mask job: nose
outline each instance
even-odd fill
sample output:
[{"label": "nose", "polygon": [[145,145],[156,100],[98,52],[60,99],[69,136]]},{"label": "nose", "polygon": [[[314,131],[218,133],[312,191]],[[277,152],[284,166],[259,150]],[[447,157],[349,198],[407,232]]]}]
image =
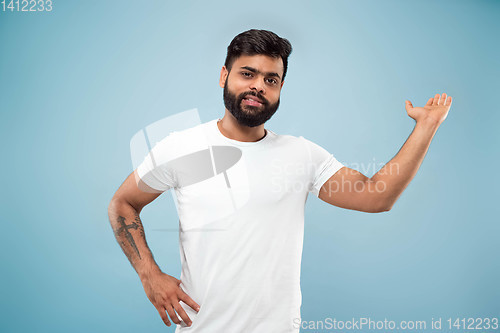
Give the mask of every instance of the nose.
[{"label": "nose", "polygon": [[252,81],[250,85],[250,89],[258,91],[261,94],[265,94],[265,86],[263,81],[264,80],[259,77],[256,78],[256,79]]}]

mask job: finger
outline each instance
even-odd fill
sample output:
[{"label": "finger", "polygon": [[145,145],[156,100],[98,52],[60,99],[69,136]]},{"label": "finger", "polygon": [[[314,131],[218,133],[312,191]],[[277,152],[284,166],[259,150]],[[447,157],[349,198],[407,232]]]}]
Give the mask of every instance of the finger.
[{"label": "finger", "polygon": [[405,107],[406,111],[408,111],[413,108],[413,106],[411,102],[407,100],[405,102]]},{"label": "finger", "polygon": [[168,305],[165,307],[167,312],[171,319],[175,324],[180,324],[181,322],[178,317],[173,308],[172,305]]},{"label": "finger", "polygon": [[185,311],[179,303],[175,303],[174,306],[175,309],[185,323],[189,326],[191,326],[192,322]]},{"label": "finger", "polygon": [[169,321],[168,317],[164,308],[157,308],[158,311],[161,318],[166,325],[170,327],[171,325],[170,321]]},{"label": "finger", "polygon": [[426,104],[426,106],[431,106],[434,100],[435,99],[431,97]]},{"label": "finger", "polygon": [[436,94],[433,100],[433,104],[431,105],[438,105],[439,103],[440,95],[438,94]]},{"label": "finger", "polygon": [[443,93],[440,100],[440,105],[445,105],[446,101],[447,95],[446,93]]},{"label": "finger", "polygon": [[189,295],[184,292],[180,292],[179,295],[179,299],[189,306],[194,310],[197,312],[199,311],[200,307]]},{"label": "finger", "polygon": [[452,97],[450,96],[449,95],[446,102],[446,106],[451,106],[452,101]]}]

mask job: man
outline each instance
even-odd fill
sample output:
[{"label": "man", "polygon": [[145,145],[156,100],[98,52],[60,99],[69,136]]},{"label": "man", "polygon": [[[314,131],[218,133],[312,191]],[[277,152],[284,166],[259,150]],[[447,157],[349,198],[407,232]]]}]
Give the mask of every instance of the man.
[{"label": "man", "polygon": [[[322,200],[338,207],[372,213],[389,211],[416,173],[439,126],[447,116],[451,103],[451,97],[436,95],[423,107],[414,107],[406,100],[406,111],[416,122],[415,128],[396,156],[371,178],[345,166],[323,148],[302,137],[279,135],[263,127],[277,110],[292,47],[288,41],[269,31],[252,29],[236,36],[228,47],[227,58],[219,76],[225,104],[224,117],[169,135],[155,146],[148,157],[125,181],[116,192],[109,206],[109,217],[117,239],[139,276],[148,297],[167,326],[178,324],[176,332],[298,332],[296,322],[300,315],[301,296],[300,285],[300,269],[303,237],[304,207],[308,193],[312,192]],[[180,222],[181,280],[163,273],[155,262],[146,242],[139,214],[143,207],[171,188],[176,190]]]}]

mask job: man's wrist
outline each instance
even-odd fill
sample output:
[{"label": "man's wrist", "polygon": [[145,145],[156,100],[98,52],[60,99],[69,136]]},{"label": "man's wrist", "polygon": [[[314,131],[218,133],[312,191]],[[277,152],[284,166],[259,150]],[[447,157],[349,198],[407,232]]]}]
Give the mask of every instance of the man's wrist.
[{"label": "man's wrist", "polygon": [[416,127],[418,127],[426,130],[429,131],[436,132],[440,125],[440,122],[434,119],[427,117],[428,118],[421,119],[421,120],[416,122]]},{"label": "man's wrist", "polygon": [[144,266],[137,270],[139,277],[142,280],[149,278],[150,276],[162,273],[160,268],[154,263]]}]

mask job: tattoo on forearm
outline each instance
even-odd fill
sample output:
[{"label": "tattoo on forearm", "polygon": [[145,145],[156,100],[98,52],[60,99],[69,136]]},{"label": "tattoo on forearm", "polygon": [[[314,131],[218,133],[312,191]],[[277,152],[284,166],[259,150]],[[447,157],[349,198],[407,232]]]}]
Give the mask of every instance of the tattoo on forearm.
[{"label": "tattoo on forearm", "polygon": [[141,222],[139,214],[137,212],[133,213],[135,214],[135,221],[139,227],[139,230],[141,237],[145,238],[144,229],[142,226],[142,222]]},{"label": "tattoo on forearm", "polygon": [[[131,253],[127,252],[129,251],[124,251],[129,261],[132,262],[132,258]],[[126,245],[124,241],[120,241],[121,246],[124,250],[125,249]]]},{"label": "tattoo on forearm", "polygon": [[[141,236],[144,237],[144,230],[140,221],[139,215],[136,212],[135,216],[135,220],[130,224],[125,224],[125,217],[121,216],[117,217],[118,226],[115,230],[115,235],[118,237],[123,233],[131,246],[136,252],[140,259],[142,258],[136,244],[131,233],[130,233],[129,229],[133,229],[137,230],[138,229]],[[126,243],[122,241],[121,243],[123,247]],[[126,253],[130,261],[130,254]]]}]

